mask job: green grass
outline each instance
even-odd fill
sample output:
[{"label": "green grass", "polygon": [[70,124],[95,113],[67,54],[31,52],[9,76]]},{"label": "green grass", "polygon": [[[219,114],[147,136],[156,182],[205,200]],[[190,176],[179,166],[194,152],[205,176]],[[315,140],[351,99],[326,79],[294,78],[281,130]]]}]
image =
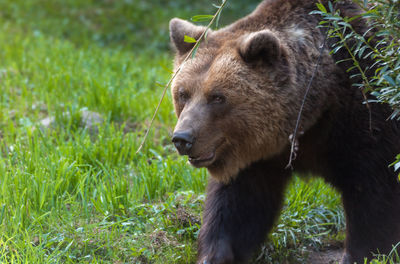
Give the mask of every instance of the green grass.
[{"label": "green grass", "polygon": [[[170,141],[171,132],[176,121],[169,94],[163,104],[149,138],[140,154],[135,154],[161,93],[161,86],[169,79],[172,57],[169,51],[168,22],[174,15],[187,19],[193,15],[214,12],[209,1],[202,0],[190,5],[184,0],[171,1],[59,0],[0,0],[0,168],[0,263],[195,263],[196,239],[201,222],[201,213],[207,176],[206,170],[196,170],[187,165],[185,159],[177,155]],[[308,251],[323,247],[326,242],[343,240],[343,217],[339,196],[320,180],[301,181],[297,177],[289,187],[282,217],[258,256],[258,263],[280,263],[284,260],[303,261]],[[96,133],[82,126],[82,110],[88,110],[100,113],[105,119]],[[243,15],[252,9],[257,1],[250,4],[232,4],[223,12],[223,21],[227,23]],[[46,117],[54,117],[55,121],[50,128],[43,128],[39,122]]]}]

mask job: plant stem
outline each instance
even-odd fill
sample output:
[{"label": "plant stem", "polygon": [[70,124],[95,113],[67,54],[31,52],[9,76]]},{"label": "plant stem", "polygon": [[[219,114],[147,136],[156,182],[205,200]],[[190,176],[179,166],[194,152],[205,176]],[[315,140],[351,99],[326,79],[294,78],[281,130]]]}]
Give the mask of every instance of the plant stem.
[{"label": "plant stem", "polygon": [[181,70],[186,62],[191,58],[194,52],[198,47],[212,25],[216,19],[219,15],[226,4],[227,0],[223,0],[223,1],[216,12],[213,17],[210,21],[205,30],[201,35],[185,58],[163,89],[162,95],[154,112],[151,120],[143,139],[136,153],[137,154],[140,152],[143,147],[148,136],[150,130],[153,124],[162,102],[165,96],[166,92],[168,88]]}]

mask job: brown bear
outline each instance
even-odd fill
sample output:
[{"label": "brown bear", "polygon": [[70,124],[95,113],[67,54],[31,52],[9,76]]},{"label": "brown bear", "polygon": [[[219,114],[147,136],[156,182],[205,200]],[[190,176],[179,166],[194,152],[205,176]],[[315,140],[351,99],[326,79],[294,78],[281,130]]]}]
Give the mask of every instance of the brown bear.
[{"label": "brown bear", "polygon": [[[372,259],[372,252],[388,253],[400,239],[400,186],[393,168],[388,166],[400,151],[400,123],[394,120],[386,120],[392,111],[387,105],[370,103],[367,108],[361,91],[352,85],[355,81],[346,70],[348,65],[336,62],[349,57],[345,50],[332,55],[329,50],[336,40],[329,39],[305,102],[300,124],[299,148],[293,166],[294,170],[286,169],[290,153],[290,136],[293,132],[306,89],[316,66],[326,34],[325,29],[317,27],[322,17],[309,13],[316,9],[316,0],[265,0],[249,15],[226,27],[208,33],[194,57],[188,60],[172,84],[173,103],[178,117],[172,140],[181,155],[187,155],[190,163],[196,167],[206,167],[211,175],[208,185],[202,225],[198,243],[198,263],[216,264],[229,263],[246,263],[265,239],[281,208],[284,190],[293,172],[321,176],[341,192],[346,218],[345,254],[341,263],[364,263],[364,258]],[[175,18],[170,21],[170,36],[176,52],[175,67],[179,66],[194,44],[185,42],[184,35],[198,39],[206,28]],[[343,15],[354,16],[360,12],[356,5],[348,1],[339,3],[337,7]],[[353,21],[355,29],[363,33],[366,23],[360,19]]]}]

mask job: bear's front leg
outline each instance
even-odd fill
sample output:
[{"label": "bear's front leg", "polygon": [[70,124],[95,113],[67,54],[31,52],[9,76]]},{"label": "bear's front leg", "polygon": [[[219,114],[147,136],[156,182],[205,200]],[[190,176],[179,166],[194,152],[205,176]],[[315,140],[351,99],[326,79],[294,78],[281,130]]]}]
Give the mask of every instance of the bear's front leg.
[{"label": "bear's front leg", "polygon": [[203,218],[203,224],[200,232],[199,239],[198,264],[221,264],[246,263],[260,244],[264,241],[267,233],[271,228],[282,204],[284,188],[289,177],[290,173],[280,168],[279,169],[266,162],[258,162],[240,173],[235,180],[228,184],[223,184],[211,178],[208,185],[207,196]]}]

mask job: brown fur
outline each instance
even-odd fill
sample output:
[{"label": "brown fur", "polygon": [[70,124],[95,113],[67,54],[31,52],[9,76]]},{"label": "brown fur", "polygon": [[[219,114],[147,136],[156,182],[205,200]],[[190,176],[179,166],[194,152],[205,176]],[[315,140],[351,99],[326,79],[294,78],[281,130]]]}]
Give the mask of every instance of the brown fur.
[{"label": "brown fur", "polygon": [[[210,180],[203,225],[199,240],[199,259],[215,263],[239,263],[247,260],[255,246],[260,243],[270,228],[278,212],[285,184],[290,175],[284,168],[289,156],[289,137],[293,131],[304,93],[316,64],[325,34],[317,27],[320,17],[308,14],[315,9],[315,1],[309,0],[300,1],[266,0],[260,4],[253,13],[229,26],[209,33],[206,40],[202,42],[194,58],[188,61],[172,84],[172,91],[175,109],[179,119],[174,131],[174,141],[180,153],[189,156],[192,164],[197,167],[206,167],[214,179]],[[369,130],[369,114],[360,92],[352,87],[352,83],[345,70],[348,65],[334,63],[349,56],[344,52],[331,56],[326,48],[306,102],[302,117],[300,130],[306,132],[300,139],[300,152],[294,165],[297,171],[321,175],[341,191],[347,216],[346,263],[358,261],[377,249],[388,251],[392,243],[400,239],[400,211],[396,205],[400,200],[400,191],[393,171],[387,169],[387,165],[400,150],[399,123],[384,121],[390,111],[386,106],[378,105],[373,106],[373,131]],[[185,34],[197,39],[205,29],[179,19],[172,19],[170,25],[172,42],[177,52],[174,66],[178,67],[193,45],[182,41]],[[360,11],[349,2],[342,2],[338,7],[344,15],[355,15]],[[353,25],[360,33],[365,30],[363,21],[356,20]],[[242,225],[243,239],[235,230],[238,224]],[[249,214],[248,223],[237,218]],[[364,153],[369,154],[363,159],[357,158]],[[245,242],[250,249],[241,250]],[[393,210],[390,218],[385,210]],[[258,233],[251,239],[245,235]],[[365,235],[370,228],[378,229]],[[261,206],[270,199],[274,201]],[[256,208],[264,212],[255,213]]]}]

